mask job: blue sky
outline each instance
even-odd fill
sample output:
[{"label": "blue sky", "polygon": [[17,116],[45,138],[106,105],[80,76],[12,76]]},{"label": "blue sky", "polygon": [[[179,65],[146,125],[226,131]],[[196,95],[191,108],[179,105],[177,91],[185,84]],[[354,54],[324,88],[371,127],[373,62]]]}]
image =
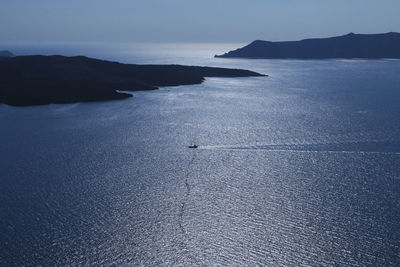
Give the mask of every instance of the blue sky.
[{"label": "blue sky", "polygon": [[324,37],[345,34],[349,32],[364,33],[373,33],[393,31],[400,31],[400,0],[394,0],[67,0],[0,0],[0,43],[70,43],[99,42],[108,43],[131,42],[248,42],[255,39],[274,40],[294,40],[312,37]]}]

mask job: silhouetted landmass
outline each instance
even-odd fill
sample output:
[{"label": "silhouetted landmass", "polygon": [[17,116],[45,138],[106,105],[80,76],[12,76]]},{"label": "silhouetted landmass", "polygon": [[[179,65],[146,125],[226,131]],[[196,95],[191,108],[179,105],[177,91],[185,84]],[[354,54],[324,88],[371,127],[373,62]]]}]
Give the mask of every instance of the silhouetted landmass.
[{"label": "silhouetted landmass", "polygon": [[297,59],[307,59],[350,58],[364,58],[368,59],[391,58],[400,59],[400,33],[391,32],[383,34],[357,34],[351,33],[343,36],[317,39],[308,39],[300,41],[275,42],[263,41],[257,40],[244,47],[215,57],[232,58],[248,58],[271,59],[286,59],[290,58]]},{"label": "silhouetted landmass", "polygon": [[245,70],[205,67],[173,65],[142,65],[124,64],[88,58],[81,56],[75,57],[53,56],[19,56],[10,58],[0,58],[0,103],[18,106],[39,105],[53,103],[67,103],[112,100],[132,97],[128,94],[119,91],[155,90],[160,86],[173,86],[195,84],[201,83],[205,77],[239,77],[264,76],[257,73]]},{"label": "silhouetted landmass", "polygon": [[1,51],[0,52],[0,57],[13,57],[14,56],[11,52],[3,50]]}]

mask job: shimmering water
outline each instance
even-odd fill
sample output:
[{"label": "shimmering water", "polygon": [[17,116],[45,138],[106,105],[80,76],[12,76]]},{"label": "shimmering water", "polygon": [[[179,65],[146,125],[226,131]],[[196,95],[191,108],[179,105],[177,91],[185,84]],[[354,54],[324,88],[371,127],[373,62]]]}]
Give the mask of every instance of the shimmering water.
[{"label": "shimmering water", "polygon": [[[343,60],[309,61],[214,59],[209,56],[218,52],[210,46],[202,50],[188,49],[182,57],[177,49],[152,56],[135,52],[109,56],[117,60],[142,63],[174,63],[245,68],[271,75],[259,78],[213,78],[200,85],[164,88],[158,91],[134,93],[135,97],[124,101],[18,108],[0,105],[1,142],[0,147],[0,265],[34,265],[57,266],[63,265],[190,266],[315,266],[319,265],[360,266],[394,266],[400,263],[400,61],[380,60]],[[197,149],[187,149],[192,142],[201,146]]]}]

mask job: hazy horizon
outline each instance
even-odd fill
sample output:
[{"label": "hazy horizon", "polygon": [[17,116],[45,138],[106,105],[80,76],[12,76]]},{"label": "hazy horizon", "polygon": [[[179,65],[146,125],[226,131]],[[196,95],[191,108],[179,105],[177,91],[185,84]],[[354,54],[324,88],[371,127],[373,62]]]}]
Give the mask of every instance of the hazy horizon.
[{"label": "hazy horizon", "polygon": [[45,0],[30,1],[24,0],[18,1],[2,0],[0,14],[0,44],[78,44],[97,43],[108,44],[131,43],[246,43],[257,39],[277,41],[299,40],[309,38],[320,38],[346,34],[350,32],[367,34],[400,31],[400,20],[397,12],[400,8],[400,2],[392,0],[385,1],[363,0],[347,1],[343,0],[327,1],[308,0],[304,1],[266,1],[256,0],[252,2],[233,0],[191,2],[180,0],[163,1],[159,0],[141,1],[133,1],[123,0],[116,2],[88,0],[84,2],[75,0],[65,2]]}]

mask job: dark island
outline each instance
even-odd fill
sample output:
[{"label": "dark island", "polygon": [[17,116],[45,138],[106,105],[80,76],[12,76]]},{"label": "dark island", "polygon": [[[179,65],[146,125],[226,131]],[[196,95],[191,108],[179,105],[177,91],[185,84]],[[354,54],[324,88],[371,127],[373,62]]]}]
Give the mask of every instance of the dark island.
[{"label": "dark island", "polygon": [[203,82],[205,77],[238,77],[265,76],[251,71],[236,69],[172,65],[144,65],[124,64],[94,59],[81,56],[74,57],[56,56],[16,56],[18,57],[0,58],[0,103],[17,106],[40,105],[54,103],[68,103],[113,100],[131,97],[132,95],[120,91],[154,90],[161,86],[172,86],[196,84]]},{"label": "dark island", "polygon": [[400,33],[391,32],[383,34],[356,34],[352,33],[342,36],[328,38],[314,39],[309,39],[298,41],[274,42],[257,40],[244,47],[215,57],[228,58],[245,58],[268,59],[323,59],[340,58],[349,59],[353,58],[374,59],[389,58],[400,59]]},{"label": "dark island", "polygon": [[0,57],[13,57],[14,56],[11,52],[2,50],[0,50]]}]

